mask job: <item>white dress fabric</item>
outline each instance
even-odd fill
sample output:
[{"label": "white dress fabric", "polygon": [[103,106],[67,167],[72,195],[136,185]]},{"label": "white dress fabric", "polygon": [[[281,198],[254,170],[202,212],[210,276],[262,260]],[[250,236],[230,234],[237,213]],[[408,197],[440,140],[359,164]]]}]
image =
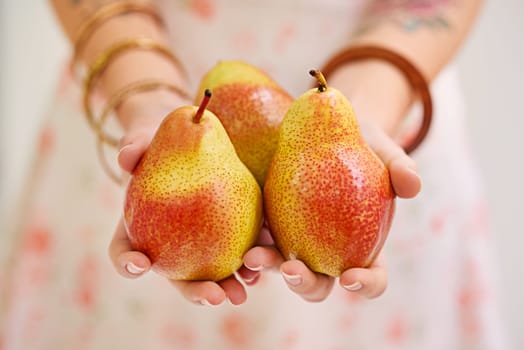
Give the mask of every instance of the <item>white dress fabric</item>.
[{"label": "white dress fabric", "polygon": [[[385,246],[389,273],[389,285],[384,295],[374,300],[365,300],[336,286],[328,299],[321,303],[308,303],[289,291],[279,273],[266,273],[256,286],[248,288],[248,302],[236,307],[227,303],[215,308],[196,306],[184,300],[166,280],[153,273],[136,280],[126,280],[114,271],[107,254],[107,248],[122,209],[123,188],[116,186],[103,172],[96,156],[94,135],[87,125],[80,106],[81,88],[66,71],[57,90],[56,98],[35,150],[35,167],[28,178],[27,195],[19,215],[12,217],[22,224],[2,238],[2,268],[0,278],[2,288],[0,350],[74,349],[156,349],[331,350],[404,349],[491,350],[506,349],[497,309],[494,269],[490,248],[491,236],[481,184],[469,152],[465,131],[465,111],[453,69],[448,67],[434,82],[432,88],[435,105],[434,123],[428,137],[414,154],[423,180],[423,191],[415,200],[398,200],[393,226]],[[202,74],[219,60],[241,59],[262,68],[295,97],[304,92],[312,82],[307,70],[321,66],[330,55],[347,44],[367,1],[327,0],[322,1],[304,0],[269,1],[241,0],[159,1],[172,33],[172,48],[188,68],[193,92]]]}]

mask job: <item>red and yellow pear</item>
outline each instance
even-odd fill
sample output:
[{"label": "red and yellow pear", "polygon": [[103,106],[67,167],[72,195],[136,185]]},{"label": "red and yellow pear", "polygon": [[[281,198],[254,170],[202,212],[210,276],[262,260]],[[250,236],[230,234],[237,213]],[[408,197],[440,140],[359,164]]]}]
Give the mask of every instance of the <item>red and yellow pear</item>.
[{"label": "red and yellow pear", "polygon": [[361,135],[358,123],[349,101],[337,90],[328,86],[320,71],[310,71],[319,81],[318,87],[306,92],[292,103],[281,124],[279,143],[269,169],[264,189],[264,202],[266,217],[277,246],[286,258],[301,260],[314,271],[336,277],[349,268],[370,266],[385,242],[391,223],[394,211],[394,192],[391,185],[388,169],[366,143]]},{"label": "red and yellow pear", "polygon": [[254,244],[262,223],[262,197],[259,185],[250,172],[239,159],[227,134],[217,117],[205,108],[211,95],[207,90],[200,107],[184,105],[167,115],[159,127],[150,145],[134,171],[127,189],[124,212],[125,227],[133,249],[143,252],[151,259],[153,271],[173,280],[221,280],[233,274],[241,266],[244,253]]},{"label": "red and yellow pear", "polygon": [[205,88],[211,89],[214,96],[208,107],[221,121],[235,147],[239,157],[254,175],[258,182],[262,187],[272,157],[277,145],[280,125],[283,117],[292,101],[292,97],[264,72],[248,63],[240,61],[221,61],[214,66],[202,79],[196,98],[197,102],[202,98]]}]

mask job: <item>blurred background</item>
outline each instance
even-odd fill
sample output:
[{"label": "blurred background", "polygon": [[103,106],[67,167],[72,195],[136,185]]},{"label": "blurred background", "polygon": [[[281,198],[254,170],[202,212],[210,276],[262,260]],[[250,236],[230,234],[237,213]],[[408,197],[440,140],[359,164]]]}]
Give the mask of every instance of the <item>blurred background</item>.
[{"label": "blurred background", "polygon": [[[499,265],[503,313],[512,342],[516,349],[524,349],[524,263],[523,259],[524,229],[520,215],[524,215],[524,97],[522,84],[524,80],[524,20],[524,2],[520,0],[488,0],[478,23],[468,41],[457,57],[469,115],[470,136],[478,164],[483,173],[490,205]],[[49,107],[57,83],[58,73],[65,63],[69,50],[67,43],[46,1],[0,1],[0,213],[7,213],[21,189],[22,181],[26,173],[30,153],[34,146],[36,132]]]}]

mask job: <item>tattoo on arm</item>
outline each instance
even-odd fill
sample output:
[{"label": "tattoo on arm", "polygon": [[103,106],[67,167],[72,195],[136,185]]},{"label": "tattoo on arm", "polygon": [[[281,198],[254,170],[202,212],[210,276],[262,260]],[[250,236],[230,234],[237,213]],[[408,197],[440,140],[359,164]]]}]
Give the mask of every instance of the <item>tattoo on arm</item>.
[{"label": "tattoo on arm", "polygon": [[409,32],[413,32],[423,27],[434,29],[449,29],[450,25],[446,13],[452,5],[456,5],[458,0],[374,0],[370,6],[367,13],[366,19],[360,31],[366,31],[371,28],[384,21],[395,23],[404,30]]}]

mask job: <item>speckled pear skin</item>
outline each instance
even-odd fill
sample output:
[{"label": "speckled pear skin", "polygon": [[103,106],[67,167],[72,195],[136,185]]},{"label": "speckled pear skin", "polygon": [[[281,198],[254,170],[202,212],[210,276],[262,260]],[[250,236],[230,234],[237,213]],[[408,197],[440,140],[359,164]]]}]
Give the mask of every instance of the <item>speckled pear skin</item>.
[{"label": "speckled pear skin", "polygon": [[213,97],[208,107],[221,121],[232,141],[239,157],[251,171],[261,186],[263,185],[267,171],[278,142],[280,122],[294,99],[265,73],[250,64],[240,61],[220,61],[202,79],[195,101],[202,99],[204,89],[209,87],[213,92]]},{"label": "speckled pear skin", "polygon": [[317,88],[308,91],[294,101],[282,122],[280,140],[268,173],[264,191],[264,202],[266,217],[277,246],[285,258],[302,260],[313,271],[336,277],[349,268],[370,266],[383,245],[391,225],[395,205],[393,192],[388,171],[383,163],[367,145],[362,137],[351,105],[340,92],[330,87],[322,93]]},{"label": "speckled pear skin", "polygon": [[178,280],[208,280],[219,281],[233,274],[241,266],[244,253],[254,244],[262,223],[262,194],[259,186],[250,172],[238,158],[233,146],[219,120],[210,111],[205,111],[200,122],[195,124],[192,119],[198,107],[186,106],[178,109],[167,116],[160,126],[150,146],[134,171],[127,189],[124,211],[126,229],[133,248],[145,253],[151,260],[153,270],[169,279]]}]

